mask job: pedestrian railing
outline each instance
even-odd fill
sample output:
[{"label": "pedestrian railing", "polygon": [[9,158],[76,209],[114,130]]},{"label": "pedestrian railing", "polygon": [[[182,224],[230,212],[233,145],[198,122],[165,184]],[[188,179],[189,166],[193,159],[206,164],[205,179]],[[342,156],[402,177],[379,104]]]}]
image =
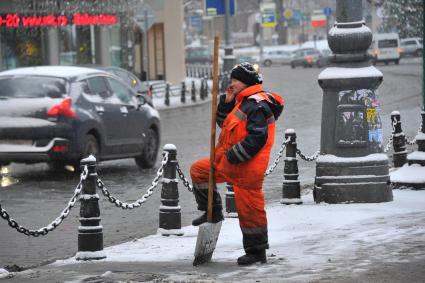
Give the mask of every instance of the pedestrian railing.
[{"label": "pedestrian railing", "polygon": [[[180,97],[180,102],[184,104],[190,99],[191,103],[201,100],[205,100],[212,91],[210,86],[212,83],[211,81],[212,77],[207,76],[203,76],[194,78],[182,81],[180,85],[173,85],[168,82],[164,81],[155,82],[150,85],[150,90],[153,96],[157,98],[164,98],[164,105],[171,106],[171,97]],[[219,75],[219,92],[224,93],[228,86],[230,82],[227,72]]]},{"label": "pedestrian railing", "polygon": [[[25,235],[35,237],[44,236],[55,229],[66,219],[76,202],[78,197],[81,202],[78,232],[78,251],[76,255],[77,260],[89,260],[105,258],[103,251],[103,228],[100,224],[101,221],[97,190],[100,189],[104,197],[118,208],[128,210],[140,208],[156,190],[161,180],[161,204],[159,210],[159,224],[158,232],[163,236],[175,235],[179,236],[184,234],[181,228],[181,208],[179,204],[178,178],[182,181],[183,185],[188,191],[193,192],[193,187],[185,176],[179,165],[177,158],[177,148],[171,144],[166,144],[163,149],[161,164],[157,170],[156,175],[144,195],[139,199],[131,203],[124,202],[113,196],[96,172],[96,159],[92,156],[81,160],[81,170],[80,179],[69,202],[59,216],[47,226],[34,230],[19,225],[10,215],[0,203],[0,216],[8,223],[10,227]],[[319,149],[312,156],[304,155],[297,146],[295,129],[287,129],[282,143],[276,157],[263,176],[267,177],[273,173],[285,153],[283,174],[282,197],[279,203],[286,204],[302,204],[301,195],[297,155],[303,160],[309,162],[315,161],[320,153]],[[425,112],[420,113],[422,117],[420,127],[416,136],[413,140],[409,141],[402,132],[400,113],[396,111],[391,114],[392,132],[389,141],[383,149],[387,153],[392,145],[394,150],[393,155],[394,167],[399,167],[407,163],[407,156],[406,144],[411,145],[416,142],[419,151],[425,153]],[[226,211],[228,217],[237,217],[237,214],[232,184],[227,184],[226,201]],[[408,163],[418,163],[425,167],[425,160],[408,159]]]}]

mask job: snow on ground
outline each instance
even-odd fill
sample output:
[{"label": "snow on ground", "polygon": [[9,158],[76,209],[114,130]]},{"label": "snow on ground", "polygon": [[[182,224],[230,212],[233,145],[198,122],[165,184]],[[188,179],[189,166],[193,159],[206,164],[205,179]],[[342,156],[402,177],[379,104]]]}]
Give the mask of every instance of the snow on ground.
[{"label": "snow on ground", "polygon": [[2,268],[0,268],[0,279],[3,279],[9,277],[10,273],[6,270]]},{"label": "snow on ground", "polygon": [[[396,241],[410,237],[420,242],[425,241],[425,226],[413,222],[425,219],[425,191],[394,190],[394,202],[361,204],[314,204],[311,192],[303,197],[303,205],[282,205],[276,202],[266,208],[269,222],[269,238],[270,248],[267,252],[269,264],[257,265],[228,273],[218,274],[222,280],[236,277],[247,271],[266,278],[278,278],[282,276],[296,280],[303,280],[319,269],[337,269],[344,272],[348,267],[353,272],[363,272],[375,262],[411,260],[416,257],[425,260],[425,250],[417,249],[407,257],[406,246],[400,243],[396,247],[384,248]],[[184,235],[165,237],[158,234],[104,249],[107,258],[98,262],[175,262],[192,264],[198,228],[191,226],[183,227]],[[242,238],[237,219],[228,218],[224,221],[212,262],[228,262],[234,264],[237,257],[243,254]],[[75,257],[65,260],[58,261],[53,265],[58,266],[77,264]]]},{"label": "snow on ground", "polygon": [[[418,164],[414,164],[410,165],[406,164],[400,168],[390,173],[390,178],[391,182],[396,183],[422,184],[424,184],[425,182],[425,167]],[[424,206],[425,208],[425,203]]]}]

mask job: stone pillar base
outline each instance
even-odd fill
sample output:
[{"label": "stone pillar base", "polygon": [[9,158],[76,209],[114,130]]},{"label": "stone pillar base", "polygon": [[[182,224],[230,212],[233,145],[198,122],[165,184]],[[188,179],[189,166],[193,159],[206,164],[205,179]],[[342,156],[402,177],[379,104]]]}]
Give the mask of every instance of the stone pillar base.
[{"label": "stone pillar base", "polygon": [[372,154],[364,157],[354,157],[348,158],[338,157],[331,155],[323,155],[318,158],[316,168],[316,175],[314,191],[314,198],[316,203],[324,202],[333,204],[338,203],[371,203],[388,202],[393,200],[392,190],[389,184],[389,174],[388,159],[385,154]]}]

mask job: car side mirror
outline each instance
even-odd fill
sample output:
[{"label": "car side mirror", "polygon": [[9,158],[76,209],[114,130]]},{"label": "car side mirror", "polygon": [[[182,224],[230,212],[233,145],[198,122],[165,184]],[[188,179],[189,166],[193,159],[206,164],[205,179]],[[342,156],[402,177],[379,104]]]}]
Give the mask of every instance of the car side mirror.
[{"label": "car side mirror", "polygon": [[146,99],[143,94],[139,93],[138,94],[137,92],[136,97],[138,101],[138,109],[142,106],[147,103]]}]

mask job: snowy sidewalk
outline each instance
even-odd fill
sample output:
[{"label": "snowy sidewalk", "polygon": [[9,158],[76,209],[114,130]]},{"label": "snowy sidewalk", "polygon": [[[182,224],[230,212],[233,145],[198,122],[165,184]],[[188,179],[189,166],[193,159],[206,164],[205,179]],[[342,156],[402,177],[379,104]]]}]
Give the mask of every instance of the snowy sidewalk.
[{"label": "snowy sidewalk", "polygon": [[270,248],[267,252],[268,264],[245,267],[236,266],[236,258],[243,254],[242,238],[237,219],[225,219],[214,256],[211,263],[198,267],[192,267],[193,255],[198,229],[192,226],[183,227],[184,235],[167,237],[154,235],[139,239],[119,245],[105,248],[107,259],[91,262],[77,262],[74,258],[58,261],[53,264],[15,274],[3,275],[12,277],[11,282],[26,282],[34,279],[38,282],[114,282],[118,281],[153,282],[340,282],[425,282],[425,191],[394,190],[394,202],[371,204],[314,204],[311,191],[302,197],[304,204],[287,206],[276,203],[267,206]]}]

